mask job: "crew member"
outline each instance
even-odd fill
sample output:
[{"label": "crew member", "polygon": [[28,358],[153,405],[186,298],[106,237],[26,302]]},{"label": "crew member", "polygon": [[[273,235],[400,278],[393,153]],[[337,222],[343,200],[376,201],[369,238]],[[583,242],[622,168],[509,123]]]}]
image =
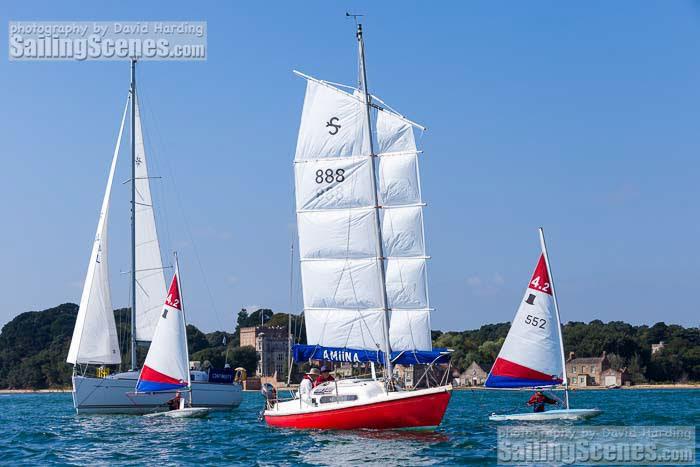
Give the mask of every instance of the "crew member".
[{"label": "crew member", "polygon": [[330,371],[328,367],[324,366],[322,366],[320,370],[320,377],[319,375],[314,383],[314,387],[316,387],[326,382],[335,381],[334,376],[330,375]]},{"label": "crew member", "polygon": [[556,404],[557,401],[547,396],[538,390],[530,398],[527,403],[528,406],[533,406],[534,413],[545,412],[545,404]]},{"label": "crew member", "polygon": [[306,402],[309,402],[313,388],[313,384],[315,380],[320,374],[320,372],[318,368],[313,367],[305,374],[299,386],[299,394],[300,398]]}]

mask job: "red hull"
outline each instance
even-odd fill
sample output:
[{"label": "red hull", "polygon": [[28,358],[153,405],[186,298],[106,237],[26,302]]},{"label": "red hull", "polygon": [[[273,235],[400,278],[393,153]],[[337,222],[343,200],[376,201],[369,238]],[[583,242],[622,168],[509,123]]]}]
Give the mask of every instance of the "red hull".
[{"label": "red hull", "polygon": [[385,401],[333,410],[287,415],[266,415],[265,420],[271,426],[287,428],[310,429],[348,430],[359,429],[390,429],[432,427],[438,426],[441,422],[451,396],[451,391],[446,390],[441,392],[404,398],[396,400]]}]

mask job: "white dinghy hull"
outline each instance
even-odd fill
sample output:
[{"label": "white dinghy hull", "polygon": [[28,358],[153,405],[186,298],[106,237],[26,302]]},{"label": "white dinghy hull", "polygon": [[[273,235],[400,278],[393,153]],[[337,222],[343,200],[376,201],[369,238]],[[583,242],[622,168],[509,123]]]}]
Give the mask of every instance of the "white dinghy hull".
[{"label": "white dinghy hull", "polygon": [[211,410],[205,407],[188,407],[169,411],[153,413],[144,415],[146,417],[159,417],[182,418],[202,418],[207,416]]},{"label": "white dinghy hull", "polygon": [[535,412],[511,414],[492,414],[488,419],[492,421],[539,421],[562,420],[578,420],[589,419],[599,415],[603,412],[598,409],[559,409],[536,413]]}]

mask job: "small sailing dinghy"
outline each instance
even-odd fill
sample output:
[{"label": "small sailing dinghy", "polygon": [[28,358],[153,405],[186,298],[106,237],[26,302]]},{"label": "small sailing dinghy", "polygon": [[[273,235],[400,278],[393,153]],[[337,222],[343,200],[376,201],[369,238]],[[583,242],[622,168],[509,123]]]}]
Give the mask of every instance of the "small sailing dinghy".
[{"label": "small sailing dinghy", "polygon": [[584,419],[594,417],[602,412],[598,409],[573,409],[569,408],[568,382],[565,370],[565,361],[559,311],[543,230],[539,228],[541,254],[532,277],[505,341],[485,383],[485,387],[499,389],[525,389],[534,390],[562,386],[565,394],[563,403],[565,408],[561,409],[537,412],[506,414],[492,414],[489,418],[494,421],[519,420],[519,421],[572,420]]},{"label": "small sailing dinghy", "polygon": [[[189,357],[187,344],[186,325],[179,278],[179,269],[176,254],[175,259],[175,273],[166,298],[164,307],[157,324],[149,350],[137,381],[135,398],[141,394],[168,393],[179,399],[179,407],[170,411],[153,413],[145,416],[165,416],[177,418],[196,417],[206,416],[211,409],[204,407],[192,407],[191,377],[189,367]],[[180,394],[184,392],[188,394],[184,397]]]},{"label": "small sailing dinghy", "polygon": [[359,86],[346,91],[333,84],[295,72],[308,81],[295,158],[296,204],[304,309],[308,345],[295,345],[294,360],[300,362],[318,360],[358,364],[377,363],[384,365],[384,380],[378,379],[372,365],[372,379],[348,379],[320,384],[307,396],[281,401],[273,391],[265,391],[264,419],[270,426],[287,428],[343,430],[366,429],[434,429],[440,424],[450,399],[452,386],[438,381],[431,387],[403,391],[393,381],[392,365],[433,364],[449,362],[449,354],[432,348],[423,226],[423,214],[414,127],[424,129],[388,108],[367,91],[362,28],[359,24],[357,30],[360,65]]}]

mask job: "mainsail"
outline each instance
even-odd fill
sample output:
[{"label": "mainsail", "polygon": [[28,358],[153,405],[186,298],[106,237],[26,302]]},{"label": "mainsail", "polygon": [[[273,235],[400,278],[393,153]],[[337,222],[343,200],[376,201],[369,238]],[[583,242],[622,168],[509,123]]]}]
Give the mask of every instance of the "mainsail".
[{"label": "mainsail", "polygon": [[136,391],[145,392],[175,390],[189,386],[189,364],[185,320],[180,291],[178,270],[176,270],[165,301],[165,306],[161,308],[152,341],[142,369],[137,382]]},{"label": "mainsail", "polygon": [[111,192],[129,101],[127,99],[127,106],[124,111],[112,160],[99,218],[97,229],[79,307],[79,310],[67,358],[67,362],[74,364],[119,364],[121,360],[117,332],[112,305],[109,282],[108,251],[107,233],[108,229],[108,218]]},{"label": "mainsail", "polygon": [[135,220],[136,230],[135,234],[136,280],[136,340],[141,341],[150,341],[155,331],[155,327],[160,315],[166,287],[151,195],[148,170],[139,107],[137,98],[135,109],[135,152],[134,156],[135,170]]},{"label": "mainsail", "polygon": [[558,385],[565,381],[559,319],[555,304],[554,291],[543,242],[543,250],[505,341],[485,383],[486,387],[501,388],[539,387]]},{"label": "mainsail", "polygon": [[[383,351],[385,318],[384,299],[390,312],[389,331],[391,349],[401,351],[432,350],[426,276],[421,197],[413,125],[398,114],[375,106],[370,117],[361,91],[348,93],[328,83],[304,76],[308,81],[295,158],[296,203],[304,306],[308,343],[314,347]],[[368,116],[372,121],[379,154],[373,154]],[[381,232],[377,232],[377,210],[380,216]],[[379,160],[374,171],[375,158]]]}]

